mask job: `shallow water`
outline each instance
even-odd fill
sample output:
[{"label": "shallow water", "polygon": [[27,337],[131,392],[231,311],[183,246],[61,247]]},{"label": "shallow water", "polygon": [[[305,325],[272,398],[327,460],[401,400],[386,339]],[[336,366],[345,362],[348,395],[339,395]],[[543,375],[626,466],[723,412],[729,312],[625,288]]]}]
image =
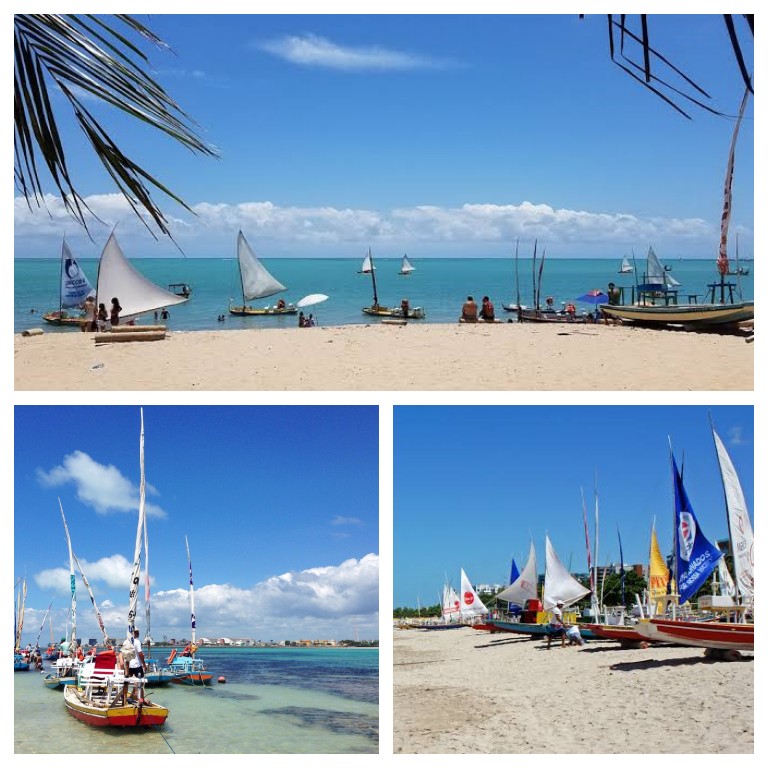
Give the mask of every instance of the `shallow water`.
[{"label": "shallow water", "polygon": [[62,693],[45,688],[38,672],[15,673],[14,678],[14,745],[16,754],[97,753],[184,753],[189,754],[250,753],[363,754],[378,753],[378,650],[363,649],[207,649],[199,654],[217,678],[223,675],[228,682],[207,687],[170,686],[149,689],[150,698],[170,709],[165,726],[139,731],[90,727],[67,714]]},{"label": "shallow water", "polygon": [[[380,304],[397,307],[405,296],[413,307],[424,307],[428,323],[456,322],[465,297],[471,293],[477,301],[489,294],[502,321],[512,316],[502,310],[502,304],[516,303],[519,282],[520,303],[533,305],[533,272],[531,259],[520,259],[516,271],[514,259],[444,258],[412,259],[417,271],[406,277],[398,275],[400,260],[382,258],[376,261],[377,290]],[[172,330],[248,329],[262,327],[293,327],[298,324],[296,315],[241,318],[228,315],[229,298],[241,304],[239,277],[234,259],[134,259],[132,264],[162,288],[177,281],[190,284],[193,292],[189,302],[171,307],[168,327]],[[372,282],[369,274],[358,274],[361,262],[349,259],[264,259],[265,266],[289,288],[282,296],[290,303],[315,292],[327,295],[328,300],[306,310],[315,314],[320,325],[362,324],[376,321],[360,311],[372,302]],[[619,260],[547,258],[542,276],[541,303],[551,294],[557,307],[595,289],[607,290],[608,281],[629,289],[634,283],[634,275],[618,275]],[[45,325],[46,331],[77,332],[45,324],[40,315],[58,307],[58,286],[60,263],[58,259],[15,260],[14,313],[15,332]],[[707,284],[716,279],[714,259],[702,260],[678,260],[670,262],[671,274],[682,283],[681,302],[690,294],[704,295]],[[745,300],[753,298],[753,279],[751,275],[730,279],[740,285]],[[79,265],[94,284],[98,268],[96,260],[81,260]],[[254,307],[275,303],[277,297],[254,302]],[[594,306],[577,303],[578,310],[590,311]],[[217,321],[222,312],[226,318],[223,324]]]}]

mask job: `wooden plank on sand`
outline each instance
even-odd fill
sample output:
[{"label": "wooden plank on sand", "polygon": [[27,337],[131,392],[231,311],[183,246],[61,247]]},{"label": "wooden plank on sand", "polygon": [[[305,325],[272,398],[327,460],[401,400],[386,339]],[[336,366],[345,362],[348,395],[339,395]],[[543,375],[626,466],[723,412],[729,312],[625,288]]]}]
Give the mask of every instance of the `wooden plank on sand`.
[{"label": "wooden plank on sand", "polygon": [[155,325],[137,326],[125,325],[121,326],[119,325],[111,327],[111,333],[139,333],[161,331],[165,331],[168,329],[163,325]]},{"label": "wooden plank on sand", "polygon": [[152,341],[166,339],[166,334],[164,330],[162,331],[139,332],[131,333],[125,332],[116,334],[112,332],[102,333],[98,333],[94,335],[94,340],[96,344],[119,342],[142,341]]}]

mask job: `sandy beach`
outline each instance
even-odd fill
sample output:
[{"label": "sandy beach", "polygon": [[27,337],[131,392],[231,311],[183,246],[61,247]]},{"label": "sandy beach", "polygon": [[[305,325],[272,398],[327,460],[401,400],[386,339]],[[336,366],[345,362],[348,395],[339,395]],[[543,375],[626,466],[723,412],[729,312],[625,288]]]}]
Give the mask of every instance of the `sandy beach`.
[{"label": "sandy beach", "polygon": [[268,391],[406,391],[510,391],[514,390],[587,391],[699,391],[722,390],[748,391],[753,389],[754,346],[742,336],[646,329],[623,326],[550,326],[503,323],[493,325],[403,325],[361,325],[307,329],[261,329],[232,331],[169,332],[165,340],[95,345],[92,335],[76,332],[14,337],[14,378],[16,391],[60,390],[195,391],[245,390]]},{"label": "sandy beach", "polygon": [[747,652],[739,662],[709,661],[701,649],[672,646],[623,651],[615,642],[591,641],[581,648],[555,645],[547,652],[545,641],[460,628],[447,631],[394,630],[394,753],[552,754],[557,753],[752,753],[754,749],[754,660]]}]

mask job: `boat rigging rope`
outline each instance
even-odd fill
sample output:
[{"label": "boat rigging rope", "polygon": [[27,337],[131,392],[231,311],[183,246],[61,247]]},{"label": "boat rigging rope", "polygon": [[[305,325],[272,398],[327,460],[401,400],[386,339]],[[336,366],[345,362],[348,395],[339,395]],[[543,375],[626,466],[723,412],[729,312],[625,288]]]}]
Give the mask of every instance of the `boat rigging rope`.
[{"label": "boat rigging rope", "polygon": [[158,727],[156,724],[153,724],[153,728],[158,732],[166,743],[171,753],[175,754],[175,752],[172,747],[163,733]]}]

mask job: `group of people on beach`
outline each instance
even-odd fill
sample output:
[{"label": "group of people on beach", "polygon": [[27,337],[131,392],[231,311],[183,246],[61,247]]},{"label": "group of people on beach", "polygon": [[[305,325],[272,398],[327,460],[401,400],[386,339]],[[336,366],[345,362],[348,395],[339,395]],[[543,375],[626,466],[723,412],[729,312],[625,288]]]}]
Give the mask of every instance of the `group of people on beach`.
[{"label": "group of people on beach", "polygon": [[570,624],[565,621],[563,615],[564,601],[557,601],[556,605],[550,610],[551,618],[546,630],[547,644],[548,651],[551,646],[552,638],[561,638],[561,647],[564,647],[567,639],[569,645],[583,646],[584,641],[576,624]]},{"label": "group of people on beach", "polygon": [[472,295],[468,295],[462,307],[460,320],[463,322],[476,322],[480,321],[489,322],[495,322],[495,312],[493,304],[488,296],[483,296],[480,308],[479,309]]},{"label": "group of people on beach", "polygon": [[315,321],[312,313],[307,316],[305,316],[303,312],[299,312],[298,325],[299,328],[306,328],[315,326]]},{"label": "group of people on beach", "polygon": [[113,297],[111,301],[111,306],[108,312],[104,303],[99,303],[97,310],[95,297],[91,295],[86,298],[81,308],[84,314],[81,329],[84,332],[88,332],[105,331],[108,321],[112,327],[118,325],[122,308],[117,297]]}]

